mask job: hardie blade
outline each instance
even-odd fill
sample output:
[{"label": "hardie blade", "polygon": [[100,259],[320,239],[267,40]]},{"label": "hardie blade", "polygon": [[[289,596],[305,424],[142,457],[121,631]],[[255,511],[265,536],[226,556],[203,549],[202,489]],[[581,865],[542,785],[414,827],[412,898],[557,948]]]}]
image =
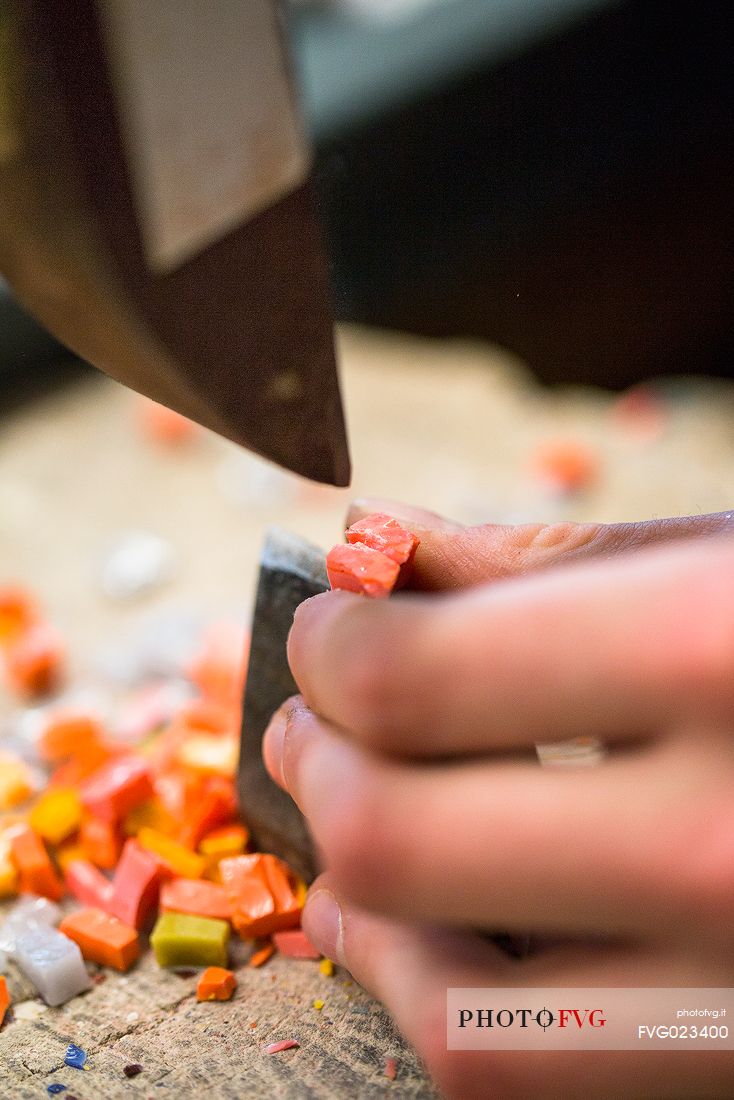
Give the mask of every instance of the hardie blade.
[{"label": "hardie blade", "polygon": [[273,852],[286,860],[309,883],[317,872],[317,859],[306,822],[293,800],[272,781],[265,768],[262,755],[262,738],[273,713],[290,696],[298,691],[289,668],[287,656],[287,639],[296,609],[302,601],[329,588],[324,553],[298,536],[279,529],[270,529],[261,556],[256,602],[253,617],[249,660],[244,700],[238,782],[241,813],[249,826],[255,849]]},{"label": "hardie blade", "polygon": [[349,458],[335,361],[328,277],[308,181],[309,157],[299,123],[274,4],[269,0],[220,0],[215,21],[208,6],[196,0],[77,0],[76,4],[9,1],[4,30],[7,55],[0,118],[0,266],[22,300],[68,346],[110,375],[299,474],[338,485],[349,483]]},{"label": "hardie blade", "polygon": [[[315,480],[340,485],[349,485],[350,466],[335,358],[329,290],[312,208],[310,187],[306,184],[172,273],[141,290],[139,307],[148,314],[182,369],[191,388],[207,397],[213,425],[223,434],[287,468]],[[203,287],[217,286],[205,311],[200,292]]]}]

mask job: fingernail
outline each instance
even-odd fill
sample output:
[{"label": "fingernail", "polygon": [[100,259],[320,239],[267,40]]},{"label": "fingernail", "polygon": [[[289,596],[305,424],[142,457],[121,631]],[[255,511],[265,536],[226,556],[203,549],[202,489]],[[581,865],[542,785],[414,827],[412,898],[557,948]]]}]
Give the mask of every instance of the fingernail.
[{"label": "fingernail", "polygon": [[285,790],[285,785],[283,769],[284,749],[287,720],[286,710],[282,706],[272,717],[263,737],[262,752],[266,769],[272,780]]},{"label": "fingernail", "polygon": [[302,918],[302,923],[307,936],[326,957],[342,966],[348,968],[344,952],[343,935],[343,922],[341,909],[334,894],[329,890],[323,888],[308,896]]},{"label": "fingernail", "polygon": [[463,525],[446,519],[432,511],[389,499],[388,498],[359,498],[353,501],[348,511],[347,520],[348,524],[353,523],[371,513],[384,512],[411,528],[415,528],[428,530],[435,529],[460,529]]},{"label": "fingernail", "polygon": [[334,601],[339,599],[340,594],[330,591],[320,593],[305,600],[297,607],[294,616],[294,625],[298,624],[298,628],[310,629],[322,620],[330,615],[333,609]]}]

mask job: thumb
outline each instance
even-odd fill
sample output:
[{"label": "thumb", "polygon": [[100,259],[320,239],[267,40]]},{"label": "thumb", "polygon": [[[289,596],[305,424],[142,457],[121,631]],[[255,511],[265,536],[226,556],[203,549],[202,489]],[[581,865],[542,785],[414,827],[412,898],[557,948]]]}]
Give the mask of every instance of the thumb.
[{"label": "thumb", "polygon": [[416,555],[411,589],[442,590],[467,587],[493,580],[509,578],[550,567],[596,557],[614,557],[649,545],[685,539],[698,538],[734,531],[734,512],[725,512],[705,515],[613,524],[589,523],[569,523],[511,525],[489,524],[467,527],[445,519],[430,511],[380,498],[363,498],[352,503],[347,516],[347,526],[376,511],[389,513],[421,539]]}]

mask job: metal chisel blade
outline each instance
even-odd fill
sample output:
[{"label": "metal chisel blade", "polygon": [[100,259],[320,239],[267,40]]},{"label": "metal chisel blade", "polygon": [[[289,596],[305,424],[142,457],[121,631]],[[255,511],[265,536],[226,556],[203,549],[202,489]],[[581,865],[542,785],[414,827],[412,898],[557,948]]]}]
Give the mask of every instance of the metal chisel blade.
[{"label": "metal chisel blade", "polygon": [[55,0],[7,0],[0,24],[3,72],[0,76],[0,267],[23,302],[71,349],[119,380],[301,475],[337,485],[349,484],[350,466],[334,352],[330,287],[309,179],[310,157],[300,124],[276,4],[271,0],[220,0],[215,11],[198,0]]},{"label": "metal chisel blade", "polygon": [[315,855],[306,823],[292,799],[271,780],[264,767],[261,751],[262,738],[271,716],[284,701],[298,690],[288,667],[286,645],[296,608],[304,600],[329,588],[323,551],[289,532],[273,529],[268,532],[261,559],[244,704],[239,772],[240,809],[250,829],[256,850],[272,851],[288,862],[307,881],[311,882],[317,870]]}]

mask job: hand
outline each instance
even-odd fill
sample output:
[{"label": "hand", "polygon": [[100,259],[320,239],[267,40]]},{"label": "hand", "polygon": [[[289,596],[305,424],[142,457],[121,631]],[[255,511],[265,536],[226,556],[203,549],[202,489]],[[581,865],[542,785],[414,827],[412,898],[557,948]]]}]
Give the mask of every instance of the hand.
[{"label": "hand", "polygon": [[[465,529],[421,516],[415,578],[424,591],[375,602],[346,593],[329,593],[306,602],[297,612],[289,646],[291,666],[303,698],[290,701],[273,719],[263,748],[270,773],[291,793],[308,819],[328,870],[311,888],[303,925],[316,944],[384,1002],[450,1097],[726,1097],[732,1094],[734,1055],[727,1053],[467,1053],[446,1051],[446,986],[728,986],[734,984],[734,807],[734,544],[727,515],[626,526],[485,527]],[[597,736],[617,749],[596,769],[541,769],[529,759],[534,742]],[[518,964],[469,929],[547,932],[567,940]],[[379,505],[406,521],[405,510]]]}]

